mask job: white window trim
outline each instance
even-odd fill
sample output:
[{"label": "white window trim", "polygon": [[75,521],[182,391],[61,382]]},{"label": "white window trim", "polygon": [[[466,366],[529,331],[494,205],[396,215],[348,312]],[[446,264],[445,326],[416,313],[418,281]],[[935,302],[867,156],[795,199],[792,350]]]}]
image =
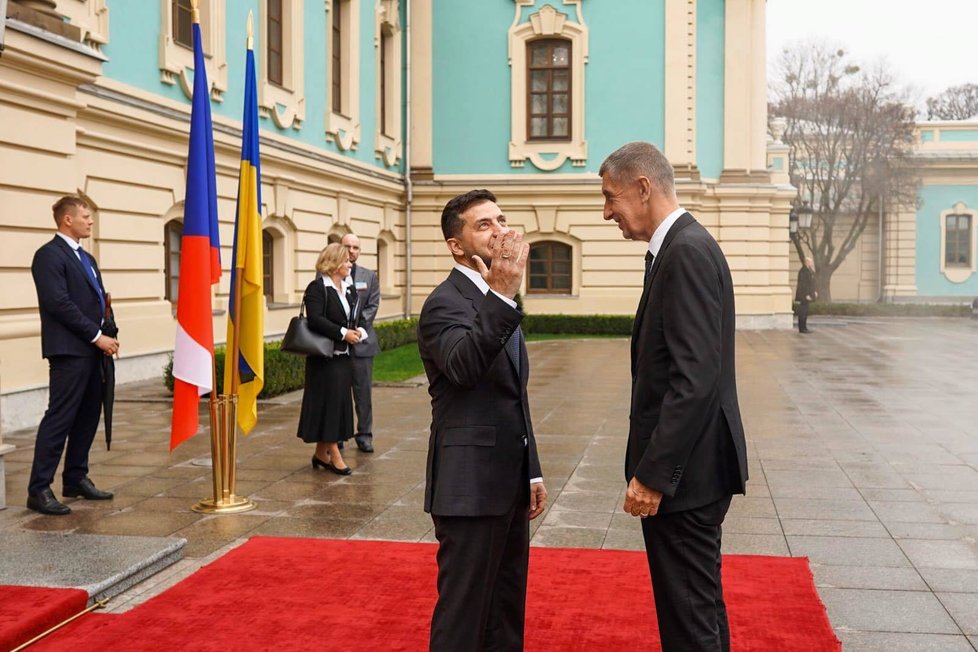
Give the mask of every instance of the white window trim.
[{"label": "white window trim", "polygon": [[[327,94],[325,120],[325,133],[327,142],[335,142],[342,151],[355,150],[361,139],[360,108],[360,65],[360,39],[359,35],[360,17],[360,0],[325,0],[327,16]],[[329,92],[332,86],[330,78],[332,71],[332,17],[330,13],[337,2],[343,2],[347,5],[346,22],[343,26],[343,31],[348,37],[343,44],[344,54],[342,61],[345,67],[342,92],[343,107],[341,113],[332,112],[332,99]]]},{"label": "white window trim", "polygon": [[378,281],[380,286],[381,295],[392,295],[397,292],[395,284],[395,266],[396,258],[395,251],[396,239],[391,231],[384,230],[379,233],[377,237],[377,269],[379,273]]},{"label": "white window trim", "polygon": [[283,83],[281,87],[269,82],[268,75],[267,37],[268,4],[267,0],[262,0],[260,14],[259,32],[263,37],[261,41],[261,51],[256,53],[260,63],[259,80],[259,114],[263,117],[270,117],[280,129],[300,129],[305,117],[303,38],[303,23],[301,13],[303,6],[302,0],[282,0],[283,28]]},{"label": "white window trim", "polygon": [[[939,221],[940,235],[940,271],[948,280],[954,283],[963,283],[969,280],[976,271],[978,243],[978,210],[969,208],[962,202],[956,202],[952,208],[941,212]],[[970,266],[946,266],[946,250],[947,218],[951,215],[971,215],[970,233],[971,261]]]},{"label": "white window trim", "polygon": [[[375,132],[375,150],[376,158],[382,160],[387,167],[395,166],[401,158],[401,119],[400,110],[401,88],[401,53],[402,35],[399,20],[399,0],[378,0],[377,17],[375,32],[375,70],[377,70],[377,88],[375,104],[376,127]],[[388,109],[392,116],[392,124],[389,133],[385,133],[384,126],[381,122],[380,100],[381,94],[380,84],[381,76],[380,72],[382,39],[381,34],[387,30],[391,52],[387,59],[389,70],[386,76],[386,93]]]},{"label": "white window trim", "polygon": [[[225,32],[225,0],[201,0],[199,5],[201,16],[201,29],[207,77],[211,87],[211,99],[219,102],[223,100],[224,93],[228,87],[227,79],[228,75],[226,55]],[[178,85],[188,99],[192,99],[194,55],[192,50],[177,44],[172,37],[172,13],[171,0],[160,0],[162,25],[160,30],[159,53],[159,64],[162,82],[171,85]]]},{"label": "white window trim", "polygon": [[[548,4],[529,16],[529,21],[519,24],[523,6],[532,6],[535,0],[515,0],[516,6],[514,20],[509,30],[508,54],[511,71],[511,141],[509,145],[510,167],[521,168],[527,159],[540,170],[551,171],[558,169],[570,158],[574,167],[586,166],[587,145],[584,135],[585,66],[588,58],[588,29],[583,20],[580,0],[563,0],[564,5],[575,5],[577,22],[569,21],[567,14],[561,13]],[[572,45],[571,78],[571,98],[572,115],[569,141],[529,141],[527,135],[526,50],[528,41],[544,37],[568,39]]]},{"label": "white window trim", "polygon": [[296,251],[296,228],[289,218],[276,216],[266,218],[262,225],[262,231],[269,231],[272,236],[272,276],[273,284],[271,296],[271,301],[275,303],[289,303],[296,289],[295,285],[294,262],[290,253]]},{"label": "white window trim", "polygon": [[85,44],[99,51],[104,44],[108,43],[109,33],[109,13],[105,0],[70,0],[59,2],[57,10],[58,12],[68,17],[71,24],[81,28],[82,38]]}]

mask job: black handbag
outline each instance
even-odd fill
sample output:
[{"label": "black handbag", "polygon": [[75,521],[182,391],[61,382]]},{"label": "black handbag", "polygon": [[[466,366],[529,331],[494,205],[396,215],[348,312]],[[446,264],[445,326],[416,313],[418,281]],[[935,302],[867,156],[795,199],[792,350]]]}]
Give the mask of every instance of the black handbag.
[{"label": "black handbag", "polygon": [[305,312],[305,300],[303,300],[298,315],[292,318],[282,341],[281,350],[288,353],[305,356],[333,357],[335,344],[333,340],[311,330]]}]

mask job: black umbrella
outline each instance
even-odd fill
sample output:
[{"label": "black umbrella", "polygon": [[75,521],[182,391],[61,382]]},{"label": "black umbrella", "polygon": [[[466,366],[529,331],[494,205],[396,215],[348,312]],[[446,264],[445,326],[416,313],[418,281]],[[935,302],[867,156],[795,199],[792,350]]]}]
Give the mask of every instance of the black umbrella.
[{"label": "black umbrella", "polygon": [[[113,356],[102,355],[103,404],[105,435],[107,450],[111,450],[112,430],[112,418],[114,401],[115,379],[115,368]],[[114,318],[114,312],[111,306],[111,294],[105,293],[105,315],[101,330],[103,334],[109,337],[117,338],[119,330]]]}]

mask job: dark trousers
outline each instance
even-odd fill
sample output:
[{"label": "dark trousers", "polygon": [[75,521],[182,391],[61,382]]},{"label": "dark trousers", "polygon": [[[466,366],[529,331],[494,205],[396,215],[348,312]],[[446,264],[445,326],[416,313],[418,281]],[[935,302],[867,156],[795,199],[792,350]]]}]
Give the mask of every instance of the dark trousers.
[{"label": "dark trousers", "polygon": [[372,383],[373,357],[362,357],[352,356],[353,364],[353,393],[357,424],[355,430],[357,440],[372,441]]},{"label": "dark trousers", "polygon": [[798,310],[798,326],[799,332],[807,331],[807,321],[809,310],[809,302],[805,301],[801,301]]},{"label": "dark trousers", "polygon": [[661,643],[663,652],[729,652],[729,630],[721,582],[721,526],[731,500],[729,496],[708,505],[685,511],[649,517],[641,520],[651,575]]},{"label": "dark trousers", "polygon": [[529,548],[528,505],[524,496],[505,515],[480,517],[449,517],[432,515],[439,547],[437,555],[438,571],[438,599],[433,613],[429,650],[435,652],[521,651],[523,647],[525,606]]},{"label": "dark trousers", "polygon": [[62,477],[63,485],[74,486],[87,476],[89,453],[101,415],[103,392],[100,355],[85,356],[54,356],[49,359],[49,405],[38,428],[28,491],[28,495],[36,495],[50,487],[66,444],[67,449]]}]

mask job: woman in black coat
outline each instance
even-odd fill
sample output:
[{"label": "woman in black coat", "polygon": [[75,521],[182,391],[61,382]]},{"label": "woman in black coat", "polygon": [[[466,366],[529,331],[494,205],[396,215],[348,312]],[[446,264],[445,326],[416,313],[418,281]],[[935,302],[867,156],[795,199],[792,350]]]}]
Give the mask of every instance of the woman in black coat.
[{"label": "woman in black coat", "polygon": [[357,293],[349,280],[351,265],[346,247],[338,243],[327,245],[317,260],[316,269],[323,276],[308,285],[304,297],[310,330],[334,340],[334,355],[330,358],[319,356],[306,356],[305,383],[297,435],[305,442],[317,444],[312,459],[313,469],[320,467],[340,475],[348,475],[353,472],[344,462],[338,443],[352,437],[354,429],[352,399],[352,361],[350,355],[350,345],[367,338],[357,304]]}]

